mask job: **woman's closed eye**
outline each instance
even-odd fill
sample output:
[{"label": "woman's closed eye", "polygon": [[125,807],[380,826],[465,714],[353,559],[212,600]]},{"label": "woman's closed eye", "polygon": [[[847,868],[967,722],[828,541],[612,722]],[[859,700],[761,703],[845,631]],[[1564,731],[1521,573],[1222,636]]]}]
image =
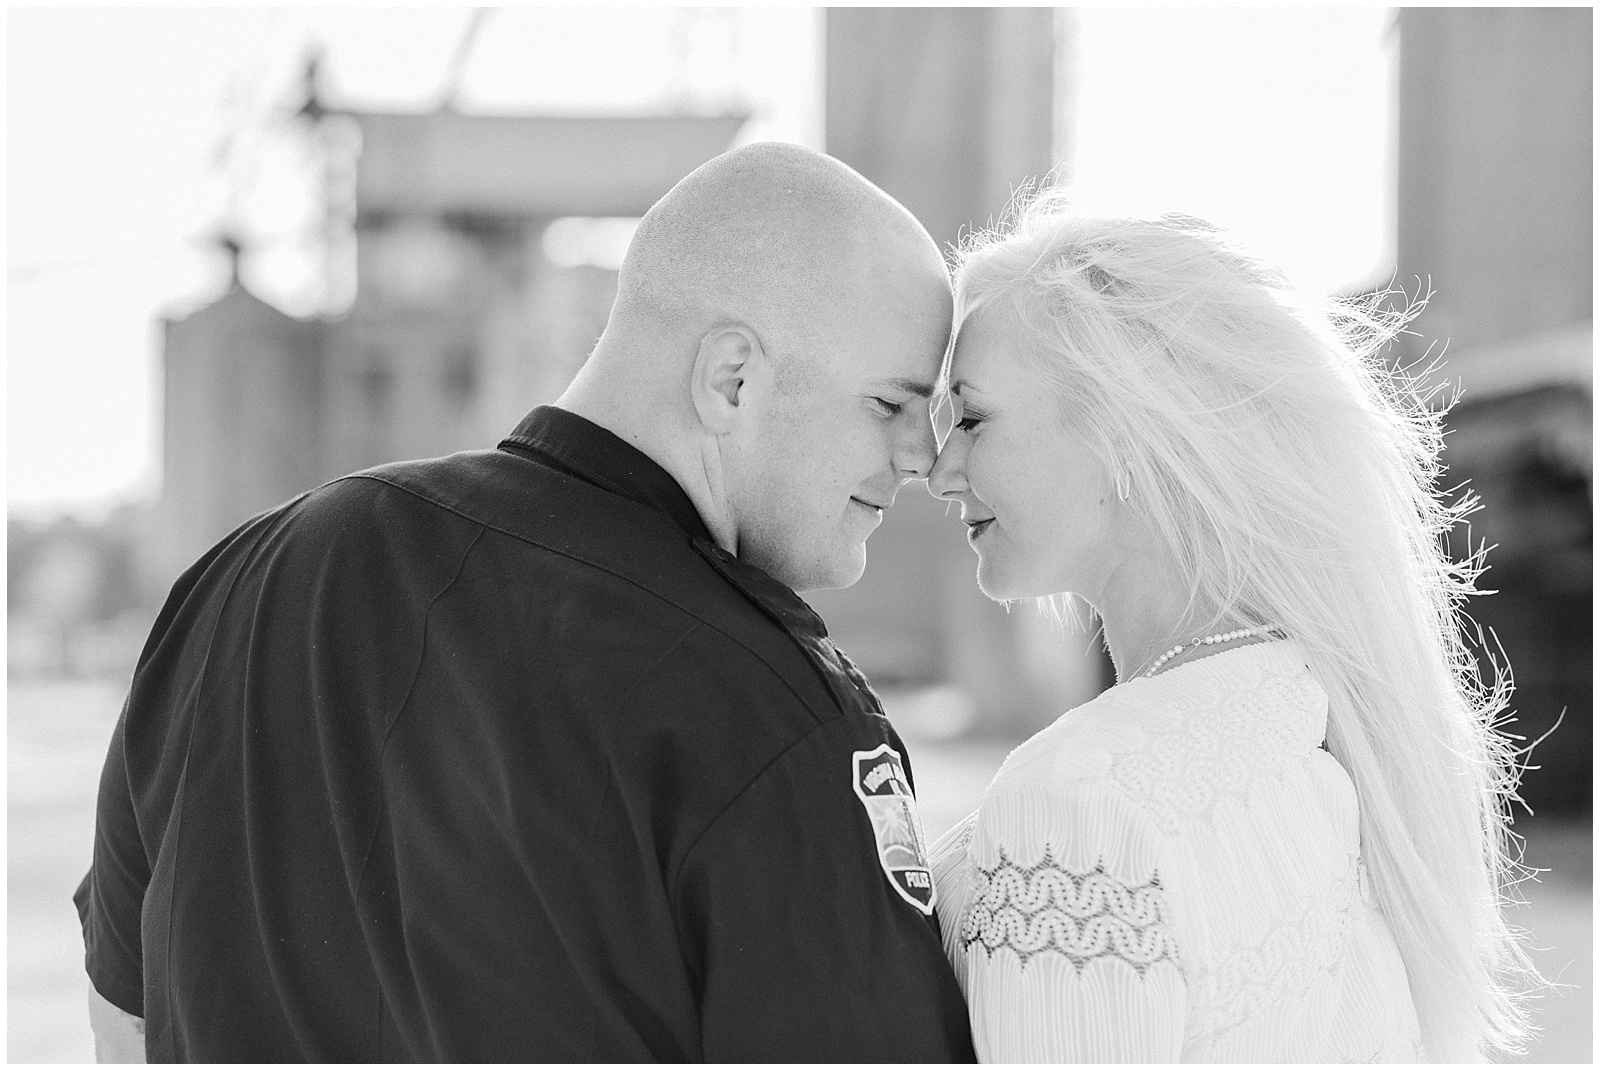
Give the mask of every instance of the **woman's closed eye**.
[{"label": "woman's closed eye", "polygon": [[963,410],[961,419],[956,422],[954,427],[959,430],[972,432],[984,420],[984,416],[967,406]]},{"label": "woman's closed eye", "polygon": [[873,396],[869,400],[881,415],[888,417],[896,416],[901,412],[903,407],[901,403],[892,402],[886,399]]}]

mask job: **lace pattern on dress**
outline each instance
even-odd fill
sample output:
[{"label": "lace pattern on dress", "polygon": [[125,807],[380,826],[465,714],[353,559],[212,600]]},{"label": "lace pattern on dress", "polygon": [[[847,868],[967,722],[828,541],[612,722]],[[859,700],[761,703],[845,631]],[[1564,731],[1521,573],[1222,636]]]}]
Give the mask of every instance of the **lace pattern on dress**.
[{"label": "lace pattern on dress", "polygon": [[1175,833],[1180,820],[1205,817],[1219,797],[1244,795],[1253,781],[1281,766],[1286,758],[1305,749],[1305,740],[1316,735],[1320,691],[1308,676],[1272,673],[1255,686],[1232,693],[1209,705],[1187,707],[1172,730],[1151,733],[1141,749],[1117,756],[1111,772],[1114,781],[1135,796],[1168,835]]},{"label": "lace pattern on dress", "polygon": [[1023,965],[1042,952],[1056,952],[1070,961],[1079,972],[1090,961],[1106,958],[1122,959],[1141,975],[1163,959],[1180,968],[1175,940],[1167,923],[1165,893],[1156,874],[1148,883],[1130,886],[1107,874],[1100,865],[1085,873],[1074,873],[1054,861],[1048,851],[1040,862],[1024,869],[1001,853],[999,864],[990,870],[975,866],[978,877],[963,925],[962,944],[967,948],[979,943],[992,955],[1002,948],[1011,948]]},{"label": "lace pattern on dress", "polygon": [[1259,944],[1235,949],[1222,957],[1215,967],[1196,980],[1194,1006],[1209,1009],[1209,1014],[1195,1016],[1194,1023],[1205,1023],[1205,1034],[1216,1037],[1252,1019],[1261,1007],[1277,999],[1307,992],[1316,976],[1336,971],[1343,961],[1356,902],[1360,896],[1357,860],[1353,860],[1332,882],[1325,897],[1308,906],[1298,917],[1276,919]]}]

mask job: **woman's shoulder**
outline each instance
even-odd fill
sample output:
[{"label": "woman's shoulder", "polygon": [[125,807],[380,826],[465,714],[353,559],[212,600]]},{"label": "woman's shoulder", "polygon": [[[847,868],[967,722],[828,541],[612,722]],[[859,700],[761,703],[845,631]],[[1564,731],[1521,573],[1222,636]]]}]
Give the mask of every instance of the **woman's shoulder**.
[{"label": "woman's shoulder", "polygon": [[1131,679],[1069,712],[1017,748],[1001,767],[984,801],[995,819],[1010,822],[1051,809],[1078,825],[1110,822],[1114,813],[1130,811],[1170,834],[1183,818],[1206,812],[1221,794],[1244,790],[1252,780],[1314,751],[1324,739],[1327,697],[1308,672],[1298,645],[1281,641],[1226,651],[1156,677]]},{"label": "woman's shoulder", "polygon": [[1035,788],[1080,788],[1106,779],[1116,755],[1138,746],[1157,712],[1149,709],[1123,686],[1117,686],[1070,710],[1015,748],[1004,762],[989,792],[1012,792]]},{"label": "woman's shoulder", "polygon": [[1112,777],[1117,757],[1140,746],[1149,714],[1130,702],[1119,687],[1071,710],[1019,746],[1009,755],[987,790],[967,838],[975,864],[988,870],[1051,865],[1079,875],[1103,868],[1129,876],[1154,874],[1157,847],[1147,822],[1116,785]]}]

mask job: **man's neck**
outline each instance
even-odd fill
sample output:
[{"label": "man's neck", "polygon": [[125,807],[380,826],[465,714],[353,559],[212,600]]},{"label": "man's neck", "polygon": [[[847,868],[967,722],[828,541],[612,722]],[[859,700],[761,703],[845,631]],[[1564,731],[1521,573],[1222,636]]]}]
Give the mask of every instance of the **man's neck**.
[{"label": "man's neck", "polygon": [[659,397],[653,401],[654,411],[646,415],[628,404],[629,398],[624,392],[607,390],[597,376],[584,376],[591,366],[587,366],[553,405],[602,427],[650,458],[674,479],[690,500],[715,542],[730,554],[737,554],[737,533],[713,488],[722,486],[719,461],[714,443],[674,443],[679,422],[672,419]]}]

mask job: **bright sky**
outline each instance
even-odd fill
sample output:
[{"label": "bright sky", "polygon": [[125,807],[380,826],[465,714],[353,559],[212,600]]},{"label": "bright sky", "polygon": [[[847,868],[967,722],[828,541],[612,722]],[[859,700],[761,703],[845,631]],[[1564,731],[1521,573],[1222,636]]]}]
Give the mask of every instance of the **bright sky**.
[{"label": "bright sky", "polygon": [[[297,313],[308,306],[307,280],[291,239],[307,207],[293,196],[294,143],[272,135],[273,109],[286,102],[307,40],[325,43],[329,87],[340,102],[400,109],[431,107],[471,14],[465,9],[200,9],[12,9],[8,12],[7,497],[11,511],[36,515],[67,508],[91,515],[112,502],[155,491],[159,481],[159,314],[181,314],[218,294],[225,280],[222,259],[204,240],[229,207],[229,184],[216,160],[224,132],[235,131],[234,206],[277,241],[249,280],[258,292]],[[1393,258],[1388,54],[1384,46],[1385,9],[1088,9],[1077,9],[1073,178],[1085,209],[1172,208],[1211,218],[1318,290],[1341,289],[1385,277]],[[681,104],[710,109],[741,99],[757,111],[745,139],[780,138],[821,147],[821,18],[815,9],[497,9],[482,22],[457,101],[464,110],[647,108]]]},{"label": "bright sky", "polygon": [[1323,293],[1388,279],[1394,260],[1393,152],[1391,146],[1391,50],[1384,47],[1392,9],[1376,8],[1080,9],[1077,54],[1079,77],[1074,174],[1079,206],[1088,211],[1179,210],[1228,228],[1247,246],[1283,268],[1301,285]]}]

